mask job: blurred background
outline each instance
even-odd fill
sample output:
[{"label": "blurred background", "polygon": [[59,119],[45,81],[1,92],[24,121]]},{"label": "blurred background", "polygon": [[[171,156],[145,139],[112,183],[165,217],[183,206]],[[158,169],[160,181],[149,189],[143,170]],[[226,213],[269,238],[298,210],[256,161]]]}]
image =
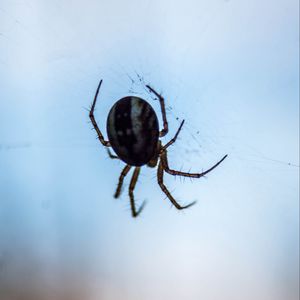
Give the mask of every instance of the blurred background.
[{"label": "blurred background", "polygon": [[[0,0],[0,300],[39,299],[43,300],[178,299],[224,300],[228,299],[297,300],[299,293],[299,65],[299,2],[295,0],[279,1],[190,0],[184,1],[138,1],[96,0],[82,1]],[[158,101],[146,91],[145,84],[150,84],[165,97],[170,133],[162,140],[165,144],[175,133],[182,119],[186,121],[177,141],[169,150],[169,163],[172,168],[195,172],[209,168],[225,154],[230,155],[220,166],[204,178],[192,180],[165,175],[165,183],[181,205],[196,200],[198,204],[185,211],[177,211],[158,187],[155,169],[143,168],[135,192],[138,205],[146,200],[147,204],[139,218],[132,219],[127,191],[131,173],[126,179],[122,196],[117,200],[112,197],[124,163],[109,159],[106,150],[98,141],[89,121],[88,112],[100,78],[103,82],[95,116],[105,136],[106,117],[113,102],[126,95],[136,95],[149,101],[161,119]]]}]

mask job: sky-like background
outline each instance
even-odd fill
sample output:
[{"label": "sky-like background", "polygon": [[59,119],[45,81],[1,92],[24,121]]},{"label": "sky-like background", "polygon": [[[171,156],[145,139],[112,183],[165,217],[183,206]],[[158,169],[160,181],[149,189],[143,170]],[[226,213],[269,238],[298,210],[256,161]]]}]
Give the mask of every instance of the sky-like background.
[{"label": "sky-like background", "polygon": [[[138,1],[96,0],[82,1],[0,0],[0,299],[77,300],[139,299],[268,300],[297,300],[299,292],[299,127],[299,4],[297,0],[277,1],[219,1]],[[147,199],[147,205],[139,218],[131,219],[127,190],[130,177],[126,178],[122,198],[115,200],[113,194],[124,163],[109,159],[105,149],[99,143],[89,121],[87,112],[101,77],[103,83],[95,116],[105,135],[106,116],[114,102],[125,95],[137,95],[151,102],[161,121],[159,104],[145,89],[144,84],[150,84],[165,96],[170,130],[163,143],[173,136],[182,119],[186,121],[178,139],[169,151],[169,164],[175,169],[200,171],[211,166],[225,154],[229,155],[225,162],[206,177],[198,180],[181,179],[166,175],[165,183],[178,201],[183,204],[196,200],[198,204],[185,211],[176,211],[157,185],[156,170],[143,168],[135,193],[138,204]]]}]

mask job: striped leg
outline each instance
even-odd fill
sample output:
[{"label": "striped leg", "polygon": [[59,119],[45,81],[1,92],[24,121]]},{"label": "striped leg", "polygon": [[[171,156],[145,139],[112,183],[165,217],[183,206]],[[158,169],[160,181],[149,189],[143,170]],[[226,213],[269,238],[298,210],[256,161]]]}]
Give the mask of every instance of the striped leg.
[{"label": "striped leg", "polygon": [[125,177],[128,173],[131,168],[131,166],[130,165],[126,165],[122,171],[120,175],[118,185],[116,191],[114,195],[115,198],[118,198],[121,192],[122,187],[123,183],[123,181]]},{"label": "striped leg", "polygon": [[103,146],[109,147],[110,146],[110,142],[109,141],[105,141],[103,136],[100,130],[94,117],[94,111],[98,95],[102,82],[102,80],[100,80],[92,105],[91,110],[90,108],[89,116],[93,126],[97,133],[99,141],[101,142]]},{"label": "striped leg", "polygon": [[132,216],[135,217],[137,217],[144,207],[145,203],[144,201],[140,208],[139,208],[137,212],[136,210],[134,198],[134,196],[133,192],[140,172],[140,167],[136,167],[134,171],[133,176],[132,176],[129,188],[129,193]]},{"label": "striped leg", "polygon": [[163,128],[160,132],[159,136],[161,137],[165,136],[168,132],[168,122],[166,116],[165,106],[165,102],[164,98],[151,87],[148,85],[145,86],[151,91],[149,92],[151,92],[155,94],[158,98],[160,102],[161,111],[163,120]]},{"label": "striped leg", "polygon": [[181,176],[193,178],[199,178],[204,176],[210,172],[218,166],[227,156],[226,154],[219,162],[218,162],[206,171],[199,173],[191,173],[178,171],[170,169],[168,165],[167,153],[166,151],[161,154],[161,160],[163,169],[168,173],[172,175],[177,176],[175,175]]},{"label": "striped leg", "polygon": [[179,210],[187,208],[195,204],[196,203],[195,201],[187,205],[183,206],[179,205],[177,202],[170,193],[166,187],[163,182],[163,173],[164,171],[163,166],[161,160],[159,163],[157,177],[159,186],[160,186],[162,190],[166,195],[174,206]]},{"label": "striped leg", "polygon": [[183,120],[180,125],[175,135],[166,145],[162,147],[162,150],[165,150],[171,145],[175,142],[180,132],[185,121],[186,120]]}]

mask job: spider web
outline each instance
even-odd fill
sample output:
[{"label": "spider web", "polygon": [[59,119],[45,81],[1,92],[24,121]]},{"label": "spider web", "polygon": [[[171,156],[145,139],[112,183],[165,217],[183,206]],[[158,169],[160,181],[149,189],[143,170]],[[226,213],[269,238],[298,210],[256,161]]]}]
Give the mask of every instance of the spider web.
[{"label": "spider web", "polygon": [[[158,45],[151,46],[151,40],[145,40],[146,46],[142,45],[138,42],[141,37],[139,34],[131,36],[130,45],[124,52],[118,51],[114,55],[113,60],[106,64],[101,64],[101,59],[95,60],[93,51],[87,52],[83,59],[82,64],[78,63],[72,70],[86,86],[87,92],[80,94],[87,99],[85,106],[89,108],[88,95],[91,99],[94,85],[90,84],[100,77],[104,79],[105,85],[112,90],[108,94],[105,100],[107,105],[105,109],[124,93],[134,94],[150,98],[145,88],[145,84],[151,84],[157,89],[161,91],[166,99],[167,113],[173,128],[179,125],[177,121],[183,119],[187,120],[184,127],[185,133],[184,143],[176,146],[180,151],[180,157],[184,156],[185,160],[193,161],[192,154],[199,155],[209,154],[213,156],[222,153],[230,153],[233,160],[247,162],[247,166],[251,168],[251,162],[255,165],[261,164],[263,168],[272,165],[285,166],[289,168],[299,168],[299,162],[296,157],[286,157],[273,154],[263,150],[256,143],[252,143],[239,134],[233,135],[229,128],[225,133],[216,121],[209,118],[209,111],[205,111],[209,98],[200,99],[205,91],[213,87],[214,81],[208,81],[203,84],[198,79],[185,74],[176,73],[174,77],[167,77],[163,75],[166,67],[164,61],[165,53],[158,50],[155,58],[144,54],[146,48],[153,48]],[[9,49],[25,43],[39,43],[45,46],[49,45],[42,31],[34,32],[32,27],[35,22],[28,22],[28,16],[19,14],[21,9],[28,13],[37,13],[35,6],[35,1],[24,1],[14,4],[20,11],[14,11],[2,6],[0,10],[6,27],[1,32],[2,43]],[[36,147],[97,147],[86,140],[85,134],[68,136],[68,131],[60,139],[56,138],[51,140],[42,136],[33,139],[24,137],[20,140],[16,137],[1,141],[0,146],[1,151],[23,148]],[[211,29],[216,28],[219,24],[218,18],[222,13],[226,13],[227,3],[215,3],[204,11],[197,37],[204,44]],[[46,65],[54,65],[58,62],[73,63],[72,53],[64,52],[68,49],[54,49],[39,58],[46,61]],[[181,45],[179,53],[179,58],[176,62],[176,68],[185,70],[187,65],[191,64],[190,58],[194,41],[190,39],[190,43]],[[72,110],[72,106],[68,104],[60,105],[52,104],[47,110],[52,114],[59,114]],[[56,25],[49,20],[45,20],[43,24],[52,35],[63,36]],[[88,60],[92,60],[90,69],[96,71],[97,75],[87,73],[82,65]],[[64,3],[55,2],[52,8],[55,12],[66,8]],[[59,15],[60,26],[69,27],[72,20],[63,20],[61,15]],[[197,118],[191,108],[198,102],[201,109]],[[5,52],[0,62],[6,69],[12,68],[5,58]],[[161,39],[168,39],[167,32],[161,34]],[[205,73],[200,70],[197,75],[205,78]],[[69,85],[71,80],[63,78],[64,84]],[[72,97],[76,94],[70,90],[67,97]],[[52,86],[56,78],[50,78]],[[134,31],[134,27],[129,25],[130,30]],[[150,8],[150,2],[144,8]],[[90,34],[91,40],[96,36]],[[236,121],[231,118],[228,123]],[[131,52],[135,54],[131,59]],[[27,39],[22,41],[23,36]],[[158,29],[152,28],[154,32]]]},{"label": "spider web", "polygon": [[[40,299],[46,296],[37,287],[44,287],[50,298],[58,290],[71,290],[70,299],[125,299],[127,294],[129,299],[158,299],[200,299],[258,299],[292,299],[297,292],[299,274],[294,273],[298,255],[299,134],[299,73],[298,28],[295,5],[290,1],[270,5],[266,2],[202,1],[144,1],[129,3],[125,1],[88,1],[84,5],[80,2],[23,0],[0,2],[0,83],[1,93],[0,112],[0,297],[13,299],[23,286],[32,287],[37,294],[29,294],[28,299]],[[202,182],[166,177],[166,184],[180,203],[198,200],[199,207],[179,215],[170,206],[159,190],[155,191],[156,173],[144,167],[135,193],[139,204],[146,198],[149,204],[137,222],[131,222],[126,191],[120,202],[113,202],[112,195],[123,164],[108,159],[105,151],[98,141],[87,116],[98,82],[102,77],[103,81],[95,116],[105,136],[105,121],[112,103],[127,94],[140,96],[153,105],[161,125],[159,102],[144,87],[148,83],[165,97],[170,133],[162,140],[165,144],[175,133],[181,121],[186,120],[177,142],[169,150],[169,163],[172,168],[195,172],[208,168],[227,153],[229,157]],[[173,288],[181,281],[180,290]]]}]

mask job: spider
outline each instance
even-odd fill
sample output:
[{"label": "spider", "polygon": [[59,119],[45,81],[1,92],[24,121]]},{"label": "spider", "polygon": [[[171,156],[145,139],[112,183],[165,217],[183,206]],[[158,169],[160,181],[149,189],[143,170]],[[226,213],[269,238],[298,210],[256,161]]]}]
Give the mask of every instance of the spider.
[{"label": "spider", "polygon": [[113,155],[107,148],[110,158],[115,159],[119,159],[126,163],[120,175],[118,184],[114,196],[117,199],[120,195],[124,179],[132,167],[134,167],[133,173],[129,187],[129,196],[132,216],[137,217],[144,207],[145,202],[136,210],[133,192],[137,182],[141,167],[144,165],[154,168],[158,163],[157,176],[157,180],[160,187],[167,197],[176,208],[180,210],[188,208],[196,203],[195,201],[183,206],[179,205],[168,190],[163,181],[164,172],[174,175],[195,178],[203,177],[217,167],[227,156],[226,155],[218,162],[206,171],[199,173],[190,173],[178,171],[169,168],[167,156],[167,150],[176,140],[184,123],[184,119],[181,123],[174,137],[167,143],[163,146],[159,138],[165,136],[168,132],[168,122],[166,117],[165,102],[164,98],[150,86],[146,85],[147,89],[159,99],[163,123],[163,129],[159,131],[158,119],[154,110],[150,104],[141,98],[133,96],[126,96],[117,101],[112,107],[107,118],[107,130],[108,140],[105,140],[98,126],[94,116],[94,111],[99,91],[102,84],[102,78],[98,85],[91,108],[89,112],[89,117],[102,145],[106,147],[112,147],[114,151],[117,155]]}]

